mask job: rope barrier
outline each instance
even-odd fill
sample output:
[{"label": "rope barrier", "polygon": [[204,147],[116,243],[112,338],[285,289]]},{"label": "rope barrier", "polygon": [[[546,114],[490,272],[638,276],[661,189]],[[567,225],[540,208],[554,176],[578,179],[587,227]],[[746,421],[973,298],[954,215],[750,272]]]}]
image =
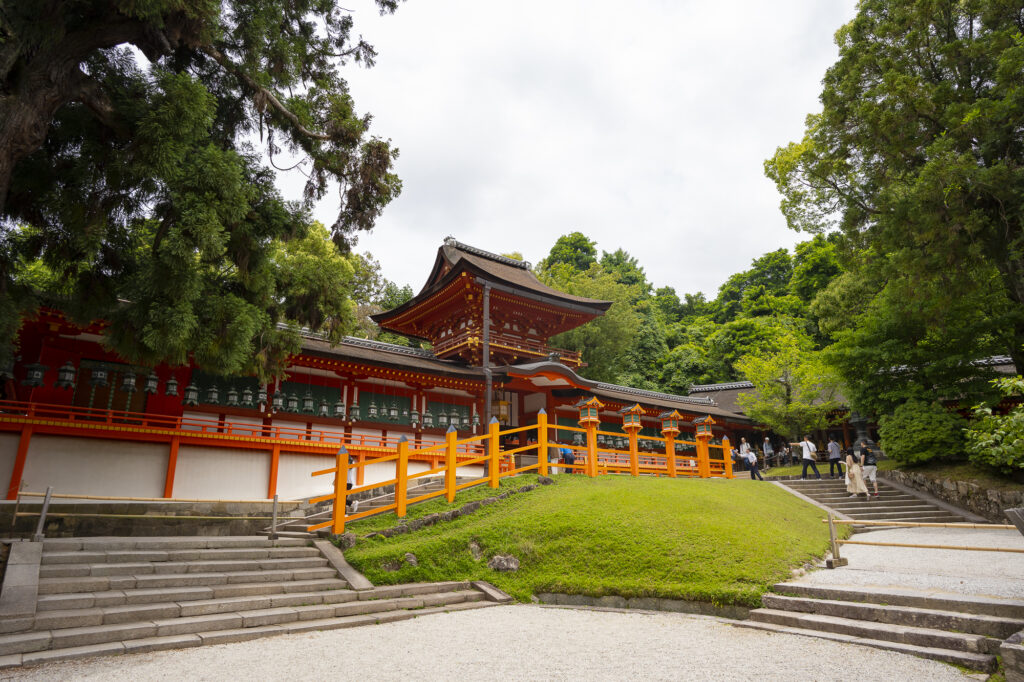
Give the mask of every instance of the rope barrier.
[{"label": "rope barrier", "polygon": [[923,548],[932,549],[960,550],[975,551],[1007,552],[1012,553],[1024,553],[1024,549],[1010,548],[996,548],[957,546],[922,544],[900,543],[885,543],[864,541],[840,540],[841,544],[863,545],[889,547]]},{"label": "rope barrier", "polygon": [[[836,524],[869,526],[922,527],[953,528],[969,528],[999,530],[1015,530],[1015,526],[1007,524],[950,523],[924,522],[878,521],[860,520],[841,520],[837,519],[832,522]],[[822,522],[827,523],[828,519],[823,519]]]}]

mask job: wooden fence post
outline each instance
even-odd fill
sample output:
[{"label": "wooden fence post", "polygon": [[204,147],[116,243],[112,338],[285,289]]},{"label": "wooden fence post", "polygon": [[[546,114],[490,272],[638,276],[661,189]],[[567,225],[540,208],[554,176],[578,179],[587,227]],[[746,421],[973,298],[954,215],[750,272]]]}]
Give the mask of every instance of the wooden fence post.
[{"label": "wooden fence post", "polygon": [[395,489],[396,509],[396,516],[403,517],[406,515],[407,503],[408,468],[409,454],[409,444],[406,436],[402,435],[397,444],[398,456],[396,463],[397,472]]},{"label": "wooden fence post", "polygon": [[637,477],[639,473],[638,446],[638,431],[634,428],[628,428],[628,436],[630,463],[630,472],[633,477]]},{"label": "wooden fence post", "polygon": [[709,447],[707,438],[698,435],[696,442],[696,446],[698,466],[698,473],[701,478],[709,478],[711,474],[710,471],[710,460]]},{"label": "wooden fence post", "polygon": [[724,464],[725,478],[730,479],[734,478],[730,442],[727,436],[723,436],[722,443],[723,458]]},{"label": "wooden fence post", "polygon": [[333,520],[332,534],[339,535],[344,533],[346,508],[346,499],[347,493],[346,486],[348,470],[348,451],[343,445],[337,452],[336,457],[337,464],[334,482],[334,498],[332,514]]},{"label": "wooden fence post", "polygon": [[666,464],[669,477],[676,478],[676,454],[674,440],[674,434],[670,432],[665,433],[666,443]]},{"label": "wooden fence post", "polygon": [[489,465],[489,474],[490,478],[489,485],[492,489],[499,487],[500,472],[499,469],[500,441],[499,436],[500,425],[496,417],[492,417],[488,425],[489,432],[488,443]]},{"label": "wooden fence post", "polygon": [[457,431],[454,426],[449,426],[446,435],[446,450],[445,455],[446,463],[445,480],[446,498],[449,503],[454,502],[456,491],[456,449]]},{"label": "wooden fence post", "polygon": [[587,453],[586,472],[588,476],[593,477],[597,476],[597,425],[592,422],[586,425],[587,439]]},{"label": "wooden fence post", "polygon": [[537,418],[537,455],[539,467],[539,474],[546,477],[548,473],[548,418],[545,410],[543,408],[539,410]]}]

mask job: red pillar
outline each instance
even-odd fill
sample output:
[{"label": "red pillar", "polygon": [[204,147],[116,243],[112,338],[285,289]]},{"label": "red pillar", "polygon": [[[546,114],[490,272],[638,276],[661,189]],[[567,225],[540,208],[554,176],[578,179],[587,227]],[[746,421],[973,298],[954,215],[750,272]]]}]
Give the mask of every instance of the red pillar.
[{"label": "red pillar", "polygon": [[13,500],[17,498],[21,484],[29,445],[33,430],[32,425],[24,425],[20,437],[14,465],[12,472],[7,495],[7,500]]},{"label": "red pillar", "polygon": [[280,454],[280,446],[274,444],[271,455],[271,464],[269,477],[268,492],[267,498],[272,499],[277,491],[278,474]]},{"label": "red pillar", "polygon": [[175,436],[171,441],[165,483],[164,497],[169,498],[173,497],[173,490],[179,446],[179,439]]}]

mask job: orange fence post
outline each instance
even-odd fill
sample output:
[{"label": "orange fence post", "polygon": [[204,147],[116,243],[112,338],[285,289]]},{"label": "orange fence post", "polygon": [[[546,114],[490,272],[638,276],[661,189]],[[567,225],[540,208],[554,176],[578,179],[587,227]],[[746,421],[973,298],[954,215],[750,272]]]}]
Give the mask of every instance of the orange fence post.
[{"label": "orange fence post", "polygon": [[171,441],[165,479],[164,497],[169,498],[173,497],[173,490],[179,447],[179,439],[176,435]]},{"label": "orange fence post", "polygon": [[397,471],[395,491],[396,507],[396,516],[403,517],[406,515],[407,503],[408,468],[409,452],[409,444],[407,438],[403,435],[399,440],[397,445],[398,451],[398,457],[396,461],[396,465]]},{"label": "orange fence post", "polygon": [[450,503],[454,502],[456,491],[456,449],[457,431],[454,426],[449,426],[446,435],[446,450],[445,457],[446,461],[445,480],[446,499]]},{"label": "orange fence post", "polygon": [[639,475],[638,445],[637,430],[629,427],[628,432],[628,437],[630,453],[630,474],[635,477]]},{"label": "orange fence post", "polygon": [[348,454],[346,449],[343,445],[338,451],[336,456],[337,464],[337,470],[334,482],[334,498],[332,514],[333,520],[332,534],[338,535],[344,533],[345,522],[346,500],[347,493],[346,488],[348,469]]},{"label": "orange fence post", "polygon": [[548,418],[545,410],[543,408],[539,410],[537,418],[537,438],[538,448],[537,455],[539,467],[539,474],[546,477],[548,473]]},{"label": "orange fence post", "polygon": [[361,452],[358,456],[358,462],[360,465],[357,470],[356,477],[356,485],[360,486],[364,485],[365,470],[365,466],[362,466],[365,460],[365,452]]},{"label": "orange fence post", "polygon": [[29,446],[33,431],[33,425],[24,425],[22,429],[16,454],[15,461],[10,480],[7,496],[8,501],[17,499],[22,480],[24,470]]},{"label": "orange fence post", "polygon": [[587,438],[587,459],[585,472],[589,476],[594,478],[597,474],[597,425],[593,423],[586,424]]},{"label": "orange fence post", "polygon": [[730,479],[734,478],[732,463],[731,450],[730,441],[726,435],[722,440],[722,444],[725,478]]},{"label": "orange fence post", "polygon": [[279,469],[280,453],[280,444],[275,444],[272,448],[271,454],[270,471],[268,485],[268,494],[267,499],[272,499],[277,493],[277,486]]},{"label": "orange fence post", "polygon": [[492,417],[488,426],[489,432],[488,443],[489,465],[489,474],[490,476],[489,487],[494,488],[499,488],[500,473],[499,468],[500,444],[499,434],[500,424],[496,418]]},{"label": "orange fence post", "polygon": [[669,477],[676,478],[676,454],[674,440],[674,434],[670,432],[665,433],[666,445],[666,464]]},{"label": "orange fence post", "polygon": [[698,467],[698,473],[699,477],[704,478],[710,477],[710,460],[708,443],[707,438],[702,436],[702,434],[697,434],[696,441],[696,447]]}]

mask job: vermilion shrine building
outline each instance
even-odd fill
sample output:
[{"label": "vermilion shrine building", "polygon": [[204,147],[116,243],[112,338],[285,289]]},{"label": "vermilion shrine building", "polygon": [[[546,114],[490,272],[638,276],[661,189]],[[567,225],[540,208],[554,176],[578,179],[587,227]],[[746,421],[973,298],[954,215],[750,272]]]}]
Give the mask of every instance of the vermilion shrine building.
[{"label": "vermilion shrine building", "polygon": [[[682,416],[680,440],[693,440],[694,421],[712,416],[715,436],[753,433],[750,420],[704,396],[677,396],[587,380],[576,373],[586,359],[548,346],[550,337],[601,316],[612,303],[569,295],[542,284],[524,263],[449,240],[439,249],[433,269],[419,294],[402,306],[373,317],[382,328],[432,344],[425,350],[348,337],[336,347],[312,334],[304,337],[302,352],[291,360],[286,381],[261,387],[254,378],[217,376],[192,367],[134,367],[103,347],[104,323],[77,328],[55,311],[44,311],[21,328],[18,362],[0,372],[0,484],[6,483],[8,500],[23,488],[86,495],[229,499],[304,498],[322,492],[325,482],[311,477],[312,471],[329,466],[340,443],[359,457],[377,456],[403,436],[418,445],[441,440],[450,424],[464,434],[481,433],[490,413],[506,427],[532,425],[543,408],[551,423],[578,426],[580,399],[599,396],[601,431],[622,432],[620,410],[639,404],[641,412],[640,450],[646,449],[642,437],[660,435],[659,414],[676,409]],[[365,484],[394,477],[386,465],[365,466]],[[580,435],[564,431],[559,438],[570,444]],[[465,467],[459,475],[480,475],[479,467]],[[437,463],[425,456],[420,470]],[[608,436],[609,448],[623,444]],[[685,446],[676,449],[685,458]]]}]

